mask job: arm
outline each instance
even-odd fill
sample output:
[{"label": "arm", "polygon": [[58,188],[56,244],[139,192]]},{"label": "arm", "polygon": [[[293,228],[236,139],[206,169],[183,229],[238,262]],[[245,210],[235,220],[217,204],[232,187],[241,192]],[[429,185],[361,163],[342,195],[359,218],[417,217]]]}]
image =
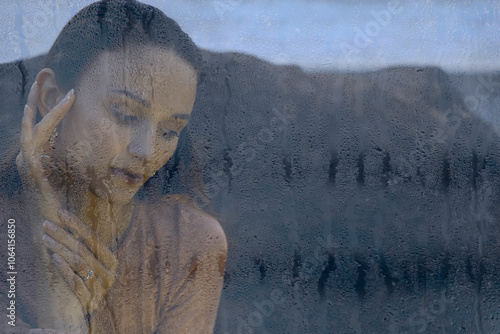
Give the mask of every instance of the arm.
[{"label": "arm", "polygon": [[[199,226],[192,226],[187,228],[196,228],[196,234],[200,238],[181,238],[189,245],[181,251],[193,253],[190,261],[186,261],[179,269],[178,275],[174,275],[173,284],[169,290],[169,294],[160,309],[160,319],[155,333],[176,334],[206,334],[213,333],[223,283],[225,264],[227,253],[227,244],[224,232],[216,220],[210,217],[199,220],[192,216],[185,219],[197,221]],[[197,256],[193,254],[202,254]]]}]

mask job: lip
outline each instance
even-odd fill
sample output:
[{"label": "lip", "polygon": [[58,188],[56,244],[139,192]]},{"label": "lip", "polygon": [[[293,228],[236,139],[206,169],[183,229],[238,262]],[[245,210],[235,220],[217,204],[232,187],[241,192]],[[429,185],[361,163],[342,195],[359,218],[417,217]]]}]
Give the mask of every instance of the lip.
[{"label": "lip", "polygon": [[124,169],[113,167],[111,169],[112,174],[130,184],[140,184],[142,181],[144,176],[142,173],[132,170],[128,169]]}]

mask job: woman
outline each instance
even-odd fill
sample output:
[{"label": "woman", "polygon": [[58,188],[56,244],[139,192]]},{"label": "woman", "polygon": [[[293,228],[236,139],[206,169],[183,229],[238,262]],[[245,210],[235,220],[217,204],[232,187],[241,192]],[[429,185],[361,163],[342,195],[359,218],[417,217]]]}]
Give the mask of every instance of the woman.
[{"label": "woman", "polygon": [[[104,0],[87,6],[68,22],[52,47],[30,91],[22,122],[21,147],[16,163],[23,185],[17,196],[3,201],[2,208],[10,208],[2,221],[6,230],[7,219],[16,220],[17,270],[17,310],[16,328],[2,324],[4,329],[43,332],[49,328],[57,333],[212,333],[222,286],[227,247],[224,233],[216,220],[201,210],[185,195],[168,195],[156,200],[137,198],[137,191],[174,155],[181,132],[188,122],[193,108],[200,71],[200,51],[178,25],[155,8],[130,0]],[[3,307],[12,302],[4,296]],[[42,119],[36,124],[36,110]]]}]

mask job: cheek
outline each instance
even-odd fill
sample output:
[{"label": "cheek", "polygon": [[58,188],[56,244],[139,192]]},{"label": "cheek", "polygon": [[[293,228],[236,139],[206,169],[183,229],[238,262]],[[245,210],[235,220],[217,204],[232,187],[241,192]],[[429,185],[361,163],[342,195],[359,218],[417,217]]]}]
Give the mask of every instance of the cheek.
[{"label": "cheek", "polygon": [[90,126],[89,134],[92,142],[92,145],[95,149],[95,155],[99,157],[104,157],[109,158],[117,154],[126,148],[126,143],[127,133],[126,129],[122,129],[114,122],[107,118],[102,118],[97,121],[92,123]]},{"label": "cheek", "polygon": [[117,132],[116,125],[107,118],[103,118],[91,123],[91,135],[96,143],[103,143],[101,144],[107,143],[107,145],[102,145],[105,146],[114,145],[116,141],[116,136],[112,135]]},{"label": "cheek", "polygon": [[84,174],[86,171],[88,162],[94,160],[95,157],[92,146],[89,140],[84,139],[80,139],[72,144],[67,148],[66,157],[67,164],[69,169],[74,171],[80,174]]},{"label": "cheek", "polygon": [[116,125],[107,118],[102,118],[97,121],[91,121],[81,126],[81,128],[75,131],[72,145],[67,150],[68,161],[72,164],[81,166],[79,169],[85,169],[87,165],[91,164],[93,166],[106,162],[120,147],[120,143],[118,139],[118,130]]}]

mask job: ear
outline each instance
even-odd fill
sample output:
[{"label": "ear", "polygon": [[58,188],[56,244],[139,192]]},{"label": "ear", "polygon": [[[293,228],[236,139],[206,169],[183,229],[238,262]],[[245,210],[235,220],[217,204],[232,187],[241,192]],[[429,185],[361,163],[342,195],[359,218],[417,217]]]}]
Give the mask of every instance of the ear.
[{"label": "ear", "polygon": [[37,103],[38,108],[42,116],[44,117],[66,96],[58,87],[55,74],[53,70],[49,68],[45,68],[39,72],[36,79],[39,89],[39,97]]}]

